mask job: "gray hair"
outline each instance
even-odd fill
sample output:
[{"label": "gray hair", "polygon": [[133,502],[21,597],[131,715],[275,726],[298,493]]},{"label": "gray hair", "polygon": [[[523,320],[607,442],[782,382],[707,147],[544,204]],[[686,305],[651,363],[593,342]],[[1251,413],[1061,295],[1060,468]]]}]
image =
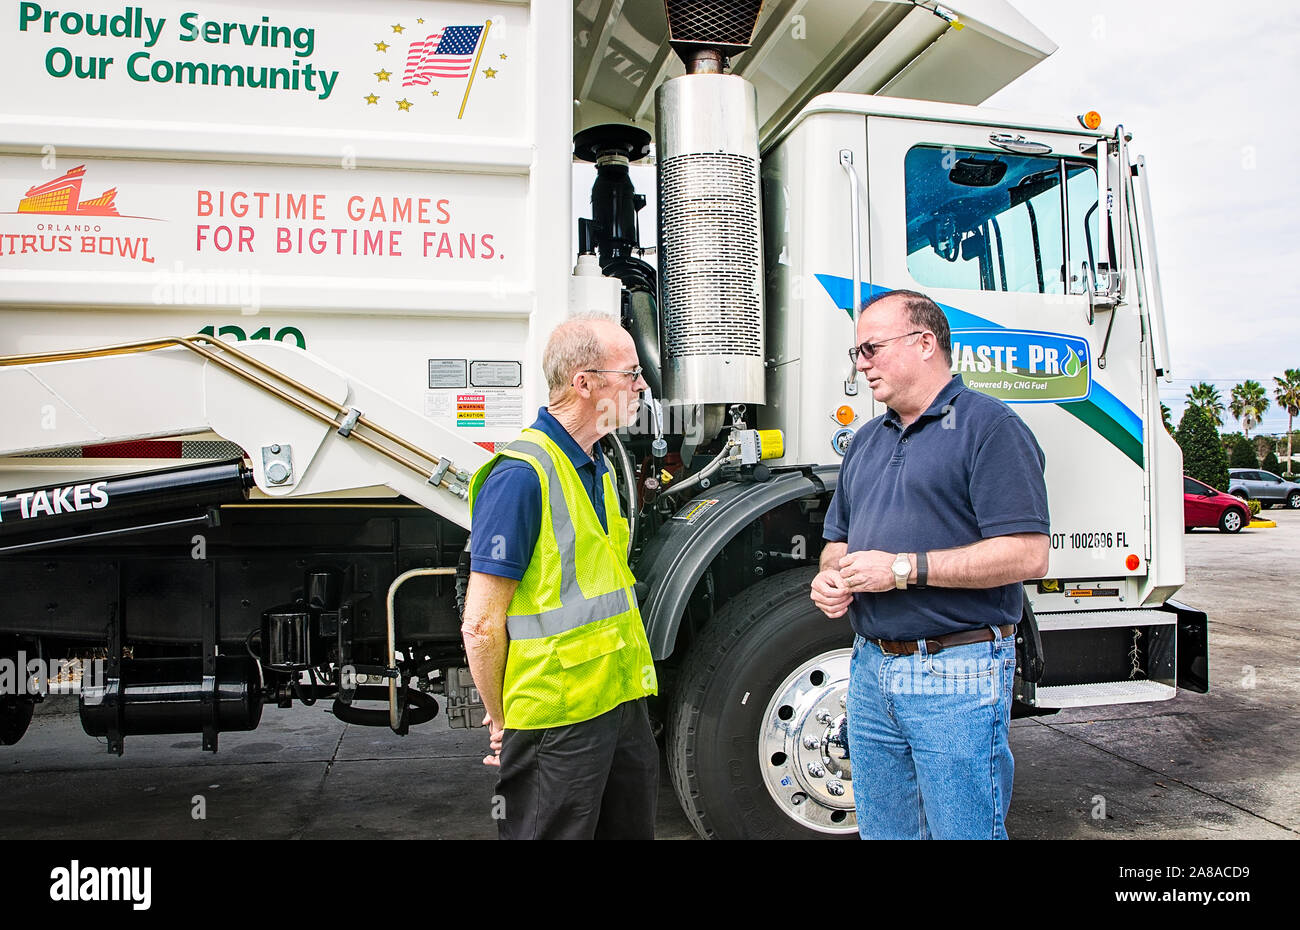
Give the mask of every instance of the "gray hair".
[{"label": "gray hair", "polygon": [[609,348],[602,340],[596,328],[591,323],[601,321],[618,324],[610,316],[596,312],[584,312],[570,317],[556,327],[549,336],[543,355],[543,369],[548,385],[550,403],[557,403],[570,388],[574,374],[583,370],[601,367]]}]

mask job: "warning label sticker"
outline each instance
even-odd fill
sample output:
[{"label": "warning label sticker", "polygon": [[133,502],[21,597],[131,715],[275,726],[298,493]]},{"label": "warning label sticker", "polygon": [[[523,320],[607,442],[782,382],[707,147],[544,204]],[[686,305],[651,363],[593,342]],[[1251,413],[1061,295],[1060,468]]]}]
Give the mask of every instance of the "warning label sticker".
[{"label": "warning label sticker", "polygon": [[481,427],[486,426],[486,397],[482,394],[456,394],[456,405],[457,427]]},{"label": "warning label sticker", "polygon": [[701,517],[712,507],[719,503],[719,499],[705,499],[691,502],[671,518],[675,520],[692,523]]},{"label": "warning label sticker", "polygon": [[518,428],[523,426],[523,390],[448,391],[428,391],[425,401],[425,415],[439,422],[459,428],[480,428],[491,427]]}]

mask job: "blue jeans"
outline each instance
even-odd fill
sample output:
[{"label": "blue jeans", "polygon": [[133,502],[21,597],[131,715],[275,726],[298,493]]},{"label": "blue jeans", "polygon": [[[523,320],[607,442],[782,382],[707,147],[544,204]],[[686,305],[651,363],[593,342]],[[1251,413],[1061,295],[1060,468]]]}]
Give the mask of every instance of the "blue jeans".
[{"label": "blue jeans", "polygon": [[855,636],[846,708],[853,786],[859,833],[863,839],[1007,839],[1004,822],[1010,803],[1014,765],[1008,739],[1015,661],[1014,637],[947,648],[930,655],[921,640],[918,652],[910,656],[884,654],[874,642]]}]

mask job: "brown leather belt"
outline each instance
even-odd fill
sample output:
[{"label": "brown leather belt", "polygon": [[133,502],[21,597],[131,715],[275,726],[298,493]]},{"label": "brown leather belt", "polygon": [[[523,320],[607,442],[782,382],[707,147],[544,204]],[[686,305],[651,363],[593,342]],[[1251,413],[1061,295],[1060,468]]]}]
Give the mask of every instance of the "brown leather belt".
[{"label": "brown leather belt", "polygon": [[[978,630],[966,631],[947,634],[925,640],[926,649],[929,654],[935,654],[948,647],[994,640],[992,629],[987,627]],[[903,641],[890,641],[873,639],[868,641],[877,645],[883,653],[895,655],[911,655],[917,652],[917,640]],[[998,628],[1003,639],[1012,636],[1016,628],[1014,624],[1003,625]]]}]

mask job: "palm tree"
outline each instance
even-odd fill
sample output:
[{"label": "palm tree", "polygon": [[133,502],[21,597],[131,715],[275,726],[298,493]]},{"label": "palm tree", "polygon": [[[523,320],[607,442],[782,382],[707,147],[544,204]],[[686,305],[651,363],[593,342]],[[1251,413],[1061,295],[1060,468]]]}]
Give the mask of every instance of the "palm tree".
[{"label": "palm tree", "polygon": [[1229,408],[1233,416],[1241,422],[1247,439],[1250,428],[1257,425],[1270,404],[1264,388],[1258,381],[1248,380],[1232,388]]},{"label": "palm tree", "polygon": [[1175,429],[1171,417],[1171,409],[1161,401],[1161,408],[1163,423],[1168,433],[1173,436]]},{"label": "palm tree", "polygon": [[1293,421],[1296,416],[1300,416],[1300,369],[1286,369],[1283,378],[1274,377],[1275,385],[1275,398],[1279,406],[1286,409],[1288,416],[1287,472],[1294,472],[1295,470],[1291,463],[1292,449],[1292,437]]},{"label": "palm tree", "polygon": [[1205,413],[1217,430],[1222,426],[1222,418],[1224,410],[1223,402],[1218,390],[1214,385],[1204,382],[1200,382],[1191,389],[1186,396],[1188,403],[1198,406]]}]

